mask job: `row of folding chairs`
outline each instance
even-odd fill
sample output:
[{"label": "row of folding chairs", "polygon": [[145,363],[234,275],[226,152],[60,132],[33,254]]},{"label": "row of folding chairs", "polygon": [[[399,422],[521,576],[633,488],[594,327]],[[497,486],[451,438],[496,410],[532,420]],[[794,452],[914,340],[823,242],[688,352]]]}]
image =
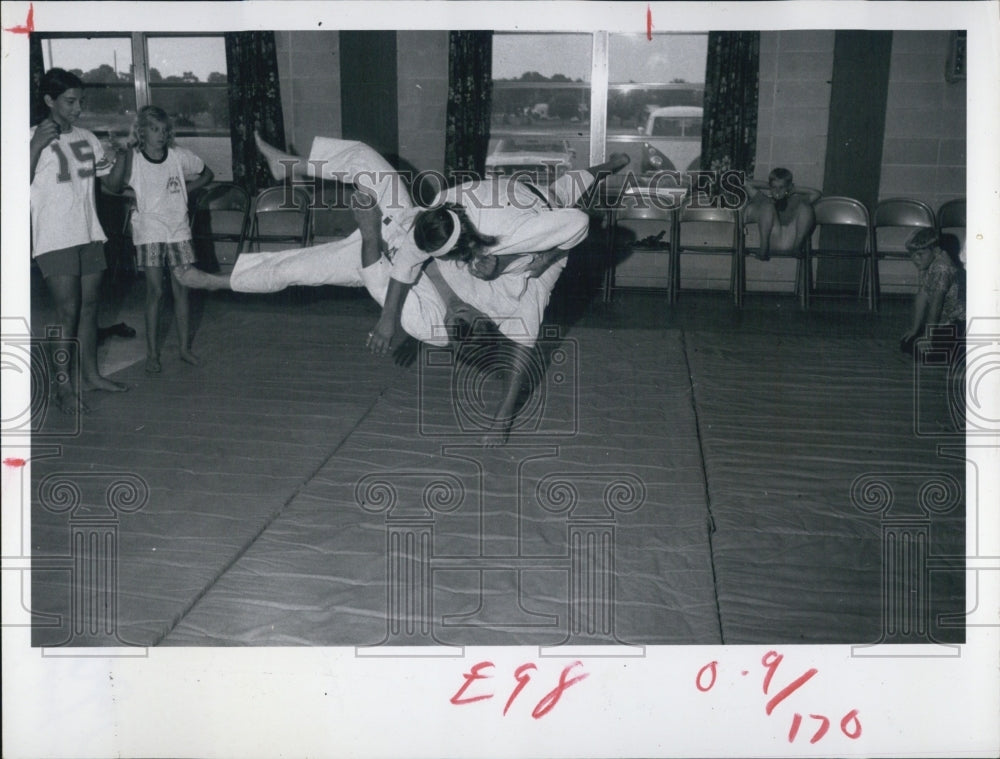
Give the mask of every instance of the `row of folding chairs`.
[{"label": "row of folding chairs", "polygon": [[335,191],[317,192],[317,186],[289,184],[265,188],[252,197],[240,185],[230,182],[215,182],[202,189],[192,201],[191,216],[193,242],[200,255],[213,259],[221,267],[231,267],[241,253],[302,247],[317,243],[346,237],[356,228],[351,212],[344,204],[330,203],[331,198],[336,199]]},{"label": "row of folding chairs", "polygon": [[[770,251],[771,258],[796,258],[795,292],[803,309],[808,309],[815,292],[811,262],[821,258],[852,259],[860,263],[859,297],[865,297],[869,310],[878,311],[881,294],[878,263],[891,258],[906,259],[905,239],[917,229],[927,228],[964,235],[966,207],[964,198],[948,201],[935,212],[925,203],[912,199],[894,198],[880,201],[872,214],[859,200],[840,196],[826,196],[815,202],[816,229],[798,251]],[[688,197],[673,196],[672,202],[665,196],[653,197],[647,192],[636,190],[624,195],[610,214],[608,252],[604,283],[604,299],[609,301],[615,285],[616,257],[624,249],[622,222],[644,222],[647,230],[659,230],[655,245],[646,246],[667,255],[667,301],[674,304],[681,291],[681,260],[687,254],[730,256],[729,291],[737,307],[742,307],[746,290],[746,258],[757,254],[757,206],[749,203],[740,209],[708,208],[693,205]]]}]

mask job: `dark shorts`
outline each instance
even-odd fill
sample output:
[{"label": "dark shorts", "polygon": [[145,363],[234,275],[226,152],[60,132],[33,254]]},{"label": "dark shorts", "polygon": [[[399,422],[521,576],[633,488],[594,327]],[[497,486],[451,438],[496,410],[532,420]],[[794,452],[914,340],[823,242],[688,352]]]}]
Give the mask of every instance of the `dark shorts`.
[{"label": "dark shorts", "polygon": [[46,252],[34,258],[44,278],[61,275],[80,276],[99,273],[107,268],[103,242],[91,242],[86,244]]}]

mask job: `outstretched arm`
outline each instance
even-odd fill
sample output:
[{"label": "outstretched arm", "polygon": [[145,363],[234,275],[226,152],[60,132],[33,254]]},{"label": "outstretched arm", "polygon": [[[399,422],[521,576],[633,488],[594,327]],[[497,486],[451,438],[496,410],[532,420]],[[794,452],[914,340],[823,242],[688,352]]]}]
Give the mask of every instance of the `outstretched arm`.
[{"label": "outstretched arm", "polygon": [[493,422],[482,438],[482,444],[486,447],[498,447],[506,444],[516,415],[520,407],[523,394],[531,390],[530,383],[531,374],[532,348],[511,341],[505,342],[502,353],[510,358],[507,370],[507,381],[503,396],[493,415]]},{"label": "outstretched arm", "polygon": [[[412,285],[390,278],[380,318],[368,337],[367,346],[373,354],[383,355],[395,348],[396,337],[402,338],[401,314],[404,301]],[[366,197],[352,197],[351,206],[353,215],[362,237],[362,267],[366,268],[377,263],[381,259],[384,242],[381,235],[381,225],[382,213],[372,194],[363,190],[359,190],[354,194]]]}]

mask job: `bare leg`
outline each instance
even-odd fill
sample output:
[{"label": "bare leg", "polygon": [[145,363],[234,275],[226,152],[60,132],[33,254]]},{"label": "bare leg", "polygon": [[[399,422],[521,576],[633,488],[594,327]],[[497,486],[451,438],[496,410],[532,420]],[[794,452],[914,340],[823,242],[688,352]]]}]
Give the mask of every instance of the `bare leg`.
[{"label": "bare leg", "polygon": [[[630,157],[624,153],[612,153],[606,162],[589,167],[587,171],[594,177],[594,182],[580,197],[574,205],[585,210],[590,208],[600,182],[609,175],[618,171],[630,163]],[[560,206],[559,200],[555,197],[552,186],[549,188],[550,200],[553,206]]]},{"label": "bare leg", "polygon": [[777,212],[772,203],[768,202],[761,205],[758,221],[758,225],[760,240],[758,255],[759,260],[767,262],[770,258],[771,236],[775,225],[778,221],[777,216]]},{"label": "bare leg", "polygon": [[[79,320],[80,300],[80,278],[73,275],[54,275],[46,278],[46,283],[55,302],[57,322],[63,338],[70,340],[75,338]],[[59,373],[55,356],[48,355],[52,374],[50,391],[56,404],[64,413],[74,414],[88,410],[80,397],[79,388],[75,382],[78,372],[78,352],[72,352],[73,358],[71,366],[67,367],[68,375],[64,383],[57,380]],[[54,348],[48,352],[53,353]]]},{"label": "bare leg", "polygon": [[810,203],[802,202],[796,210],[794,220],[795,234],[793,250],[799,251],[804,243],[807,237],[812,234],[815,227],[815,213]]},{"label": "bare leg", "polygon": [[146,332],[147,354],[145,365],[145,372],[153,374],[158,373],[162,370],[159,358],[158,331],[161,305],[163,293],[163,270],[161,266],[147,266],[145,270],[146,290],[145,321]]},{"label": "bare leg", "polygon": [[99,372],[97,362],[97,310],[100,283],[104,272],[82,275],[80,279],[81,296],[78,335],[80,346],[81,375],[85,389],[113,392],[122,392],[128,389],[127,385],[103,377]]},{"label": "bare leg", "polygon": [[192,265],[185,265],[173,268],[173,276],[177,282],[187,288],[211,290],[231,290],[230,274],[211,274],[203,271]]},{"label": "bare leg", "polygon": [[606,162],[588,168],[587,171],[593,175],[598,182],[604,175],[616,172],[623,168],[630,163],[630,156],[625,153],[612,153]]},{"label": "bare leg", "polygon": [[255,130],[254,135],[256,145],[264,158],[274,179],[282,182],[288,179],[303,179],[311,177],[309,164],[307,160],[282,151],[264,141]]},{"label": "bare leg", "polygon": [[[178,281],[175,275],[171,277],[171,283],[174,300],[174,311],[179,341],[179,353],[181,360],[194,366],[200,366],[200,359],[190,349],[190,318],[189,295],[188,289]],[[173,275],[178,267],[173,267],[170,271]]]}]

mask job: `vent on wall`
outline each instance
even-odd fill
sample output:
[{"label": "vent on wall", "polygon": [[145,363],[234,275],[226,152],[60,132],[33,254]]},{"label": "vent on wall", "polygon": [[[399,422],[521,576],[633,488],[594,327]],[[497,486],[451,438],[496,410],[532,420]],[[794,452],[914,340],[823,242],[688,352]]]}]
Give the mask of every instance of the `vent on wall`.
[{"label": "vent on wall", "polygon": [[967,35],[966,31],[951,31],[948,57],[946,67],[946,81],[953,82],[966,79],[967,54],[966,53]]}]

